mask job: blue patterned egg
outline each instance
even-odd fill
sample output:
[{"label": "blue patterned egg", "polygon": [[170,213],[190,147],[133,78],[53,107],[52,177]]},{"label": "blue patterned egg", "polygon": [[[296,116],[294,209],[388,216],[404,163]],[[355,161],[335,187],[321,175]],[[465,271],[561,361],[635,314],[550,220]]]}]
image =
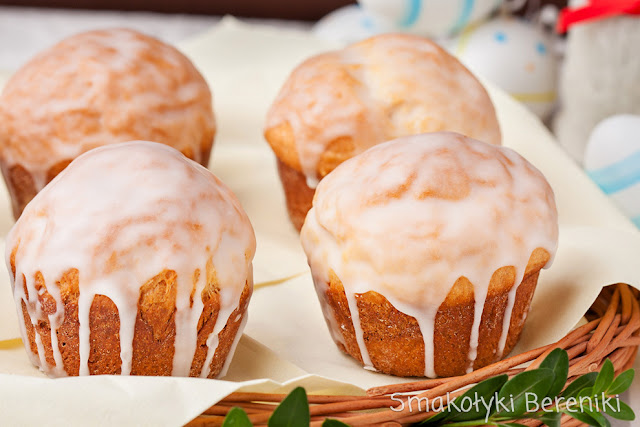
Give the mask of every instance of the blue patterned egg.
[{"label": "blue patterned egg", "polygon": [[476,74],[494,83],[523,103],[540,118],[547,118],[555,106],[557,81],[557,63],[552,51],[551,40],[543,30],[530,22],[514,18],[497,18],[478,26],[465,29],[448,47],[460,60]]},{"label": "blue patterned egg", "polygon": [[371,18],[376,28],[382,31],[403,31],[425,36],[440,37],[456,34],[470,24],[486,19],[501,4],[501,0],[357,0],[362,8]]},{"label": "blue patterned egg", "polygon": [[586,146],[584,161],[584,167],[588,174],[622,211],[640,228],[640,115],[628,115],[614,115],[602,121],[593,129]]}]

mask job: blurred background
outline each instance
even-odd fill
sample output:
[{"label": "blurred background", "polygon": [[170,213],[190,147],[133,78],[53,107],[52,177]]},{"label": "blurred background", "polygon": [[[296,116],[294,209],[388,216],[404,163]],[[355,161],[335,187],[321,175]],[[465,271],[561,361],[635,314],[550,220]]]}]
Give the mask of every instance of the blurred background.
[{"label": "blurred background", "polygon": [[[103,0],[91,1],[55,0],[16,0],[12,1],[0,1],[0,5],[32,7],[63,8],[97,10],[144,11],[152,12],[221,15],[231,14],[237,16],[257,18],[316,21],[332,11],[350,4],[356,4],[356,0],[312,0],[300,1],[270,0],[266,1],[256,0],[218,0],[214,1],[206,0],[163,1],[149,0]],[[567,2],[562,0],[539,1],[535,4],[554,4],[558,6],[564,6]]]},{"label": "blurred background", "polygon": [[[517,0],[308,0],[302,1],[266,0],[87,0],[0,0],[0,80],[5,79],[38,52],[72,34],[93,29],[113,27],[128,27],[176,44],[213,27],[227,14],[248,22],[314,32],[316,36],[345,44],[379,33],[395,31],[407,32],[432,38],[460,60],[478,76],[495,84],[519,101],[547,125],[567,152],[640,227],[640,141],[640,56],[636,53],[640,42],[640,0],[569,0]],[[603,181],[619,175],[627,181],[623,192]]]},{"label": "blurred background", "polygon": [[95,10],[146,11],[150,12],[219,15],[231,14],[237,16],[260,18],[315,21],[319,19],[328,13],[338,8],[356,1],[339,0],[277,1],[269,0],[265,1],[257,0],[185,0],[181,1],[161,0],[90,0],[84,1],[62,0],[15,0],[13,1],[0,1],[1,5],[32,7],[65,8]]}]

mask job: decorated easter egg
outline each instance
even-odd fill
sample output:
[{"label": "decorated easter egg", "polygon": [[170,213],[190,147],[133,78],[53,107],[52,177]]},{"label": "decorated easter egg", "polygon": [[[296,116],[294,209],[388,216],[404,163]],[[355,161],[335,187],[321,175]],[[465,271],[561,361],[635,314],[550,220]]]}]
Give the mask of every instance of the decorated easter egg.
[{"label": "decorated easter egg", "polygon": [[357,0],[364,11],[370,15],[375,26],[382,31],[403,31],[425,36],[438,37],[453,35],[472,23],[485,19],[501,4],[501,0],[397,0],[393,1],[387,0]]},{"label": "decorated easter egg", "polygon": [[600,122],[593,130],[588,140],[585,152],[584,167],[588,174],[624,213],[640,228],[640,115],[614,115]]},{"label": "decorated easter egg", "polygon": [[351,4],[332,11],[317,22],[313,27],[313,31],[316,36],[323,39],[345,43],[353,43],[372,36],[380,32],[374,25],[372,18],[362,10],[360,6],[355,4]]},{"label": "decorated easter egg", "polygon": [[552,112],[556,98],[557,76],[557,64],[551,48],[551,40],[542,29],[527,21],[507,17],[498,18],[478,26],[466,29],[448,46],[454,55],[458,56],[465,65],[478,75],[494,83],[523,103],[539,117],[544,119]]}]

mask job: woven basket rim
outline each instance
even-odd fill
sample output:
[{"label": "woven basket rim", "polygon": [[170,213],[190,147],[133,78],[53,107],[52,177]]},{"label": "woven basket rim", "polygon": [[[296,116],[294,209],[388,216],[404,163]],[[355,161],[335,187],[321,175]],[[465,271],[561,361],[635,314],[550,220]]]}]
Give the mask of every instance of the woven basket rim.
[{"label": "woven basket rim", "polygon": [[[616,375],[633,366],[640,343],[640,292],[627,284],[620,283],[604,287],[586,314],[588,323],[573,330],[557,342],[510,357],[462,376],[430,379],[367,389],[365,396],[338,395],[308,395],[312,420],[311,427],[320,426],[325,418],[336,418],[352,426],[367,425],[407,425],[424,420],[435,413],[421,412],[410,404],[404,406],[404,411],[391,410],[398,400],[391,400],[391,394],[396,393],[431,399],[447,395],[451,398],[463,393],[466,388],[487,378],[506,373],[511,377],[523,371],[536,368],[553,349],[562,348],[568,352],[570,363],[567,385],[583,374],[598,371],[607,358],[612,360]],[[253,393],[236,393],[231,394],[205,411],[189,423],[189,427],[222,425],[225,416],[232,407],[240,407],[246,411],[254,425],[265,425],[274,409],[287,394]],[[563,415],[561,425],[570,427],[581,425],[579,421]],[[522,424],[533,427],[543,425],[539,420],[524,420]],[[524,368],[520,365],[531,363]]]}]

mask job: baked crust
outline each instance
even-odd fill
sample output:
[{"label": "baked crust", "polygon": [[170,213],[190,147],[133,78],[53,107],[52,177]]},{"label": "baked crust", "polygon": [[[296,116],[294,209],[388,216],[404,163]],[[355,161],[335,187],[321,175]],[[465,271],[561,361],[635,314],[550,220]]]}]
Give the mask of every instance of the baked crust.
[{"label": "baked crust", "polygon": [[306,182],[305,176],[300,172],[292,168],[283,162],[278,157],[277,162],[277,166],[280,179],[285,195],[286,204],[290,220],[299,233],[304,223],[307,213],[311,209],[315,190],[309,187]]},{"label": "baked crust", "polygon": [[[265,138],[269,143],[276,156],[277,159],[292,169],[300,172],[302,170],[296,146],[293,132],[289,123],[282,123],[265,131]],[[347,136],[334,139],[328,144],[327,151],[322,153],[318,167],[318,174],[321,179],[342,163],[355,155],[355,148],[352,137]]]},{"label": "baked crust", "polygon": [[[8,190],[11,197],[12,207],[12,212],[15,219],[19,218],[26,205],[33,199],[38,192],[33,175],[26,168],[19,164],[9,166],[0,161],[0,167],[3,173]],[[214,138],[215,131],[213,130],[204,135],[200,144],[200,153],[196,156],[190,148],[184,149],[181,153],[192,160],[201,159],[200,164],[205,167],[208,166]],[[45,184],[49,183],[54,178],[71,163],[72,159],[66,159],[57,163],[47,170]]]},{"label": "baked crust", "polygon": [[[140,288],[133,344],[131,375],[155,375],[168,376],[172,374],[174,350],[177,275],[172,271],[166,269],[151,279]],[[89,314],[90,330],[89,371],[90,375],[111,374],[120,374],[121,369],[120,348],[120,322],[116,305],[106,296],[96,295],[91,305]],[[79,375],[79,331],[78,310],[79,286],[77,269],[70,269],[53,286],[58,286],[64,306],[64,320],[56,332],[64,370],[68,375],[75,376]],[[207,338],[213,330],[220,308],[220,302],[214,271],[207,271],[207,284],[201,295],[204,307],[198,323],[197,348],[191,365],[190,376],[200,376],[207,354]],[[251,285],[247,281],[241,295],[239,305],[231,315],[228,322],[218,335],[219,344],[211,363],[208,378],[216,378],[221,372],[247,310],[252,291]],[[33,327],[24,300],[21,309],[28,339],[28,346],[37,359],[38,349],[36,342],[36,332],[40,337],[47,364],[56,366],[53,353],[49,320],[41,320]],[[36,287],[39,293],[37,302],[45,313],[54,314],[57,309],[55,300],[49,293],[41,275],[36,274]],[[11,260],[12,271],[15,275],[15,250]],[[28,298],[26,285],[24,291]]]},{"label": "baked crust", "polygon": [[[327,141],[316,169],[319,180],[343,161],[371,146],[397,137],[426,132],[455,131],[492,144],[500,145],[501,135],[494,107],[488,93],[477,79],[459,60],[431,41],[419,36],[392,33],[375,36],[351,45],[341,50],[323,53],[309,58],[293,70],[272,105],[267,117],[264,135],[277,157],[292,168],[302,171],[298,150],[298,143],[287,114],[314,111],[303,126],[309,140],[304,142],[315,144],[322,139],[325,128],[330,127],[333,119],[346,119],[332,115],[336,110],[348,104],[349,122],[353,127],[349,132]],[[380,134],[370,134],[371,126],[379,126]],[[455,110],[448,111],[452,99],[457,102]],[[390,92],[378,92],[381,87],[387,88]],[[385,65],[395,60],[393,69]],[[302,100],[295,98],[303,95],[309,97]],[[375,120],[371,121],[370,113],[375,115]]]},{"label": "baked crust", "polygon": [[454,131],[491,144],[501,145],[501,134],[494,106],[486,90],[470,71],[454,57],[425,38],[403,34],[385,34],[372,37],[337,51],[328,52],[309,58],[293,70],[268,112],[264,134],[277,159],[290,217],[295,227],[299,230],[310,207],[314,190],[306,183],[320,181],[340,164],[373,146],[399,137],[431,132]]},{"label": "baked crust", "polygon": [[122,29],[108,29],[74,35],[39,53],[12,76],[0,94],[0,165],[11,196],[14,216],[18,217],[28,202],[77,156],[91,149],[108,144],[136,140],[148,140],[169,145],[206,167],[208,163],[216,128],[210,90],[205,80],[187,57],[174,48],[156,39],[134,31]]},{"label": "baked crust", "polygon": [[[372,364],[378,371],[398,376],[423,377],[425,372],[425,357],[423,337],[416,319],[399,311],[382,295],[373,291],[355,295],[357,303],[363,335]],[[503,354],[497,354],[509,291],[513,285],[515,274],[513,267],[504,267],[497,270],[492,277],[480,324],[477,357],[472,368],[477,369],[495,362],[510,352],[518,342],[537,282],[540,270],[551,257],[544,249],[536,249],[531,256],[523,279],[516,292],[509,329]],[[460,277],[437,312],[434,331],[434,364],[436,375],[446,377],[465,374],[470,364],[468,359],[470,338],[474,317],[473,285],[465,278]],[[340,337],[333,337],[338,347],[344,352],[362,363],[362,359],[343,286],[338,277],[331,273],[331,279],[324,293],[323,309],[327,323],[333,335],[339,331]]]}]

